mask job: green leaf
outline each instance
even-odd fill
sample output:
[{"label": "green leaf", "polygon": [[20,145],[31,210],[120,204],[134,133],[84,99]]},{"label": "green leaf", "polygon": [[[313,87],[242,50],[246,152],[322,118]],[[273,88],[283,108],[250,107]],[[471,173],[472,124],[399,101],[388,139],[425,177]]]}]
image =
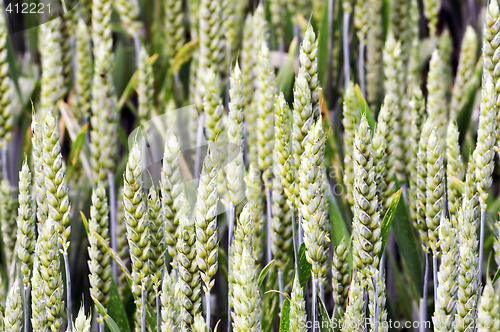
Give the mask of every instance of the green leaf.
[{"label": "green leaf", "polygon": [[413,283],[415,295],[416,293],[417,295],[422,288],[422,277],[423,275],[420,251],[420,245],[416,238],[413,225],[409,216],[409,212],[406,204],[404,200],[401,200],[396,209],[394,220],[392,225],[393,233],[401,255],[404,265],[408,272],[408,279]]},{"label": "green leaf", "polygon": [[295,56],[297,51],[298,43],[296,38],[294,38],[290,45],[288,54],[276,77],[276,85],[284,95],[286,100],[290,101],[292,97],[293,86],[295,75]]},{"label": "green leaf", "polygon": [[304,293],[305,293],[305,289],[311,274],[312,265],[307,261],[306,254],[306,250],[305,243],[302,243],[299,250],[299,254],[298,258],[299,262],[299,275],[301,287],[304,289]]},{"label": "green leaf", "polygon": [[198,39],[195,39],[188,42],[180,48],[178,52],[175,56],[172,62],[172,64],[170,68],[170,72],[174,73],[178,72],[183,64],[188,62],[191,58],[195,51],[198,44]]},{"label": "green leaf", "polygon": [[153,308],[152,307],[146,299],[146,318],[151,332],[157,332],[157,328],[156,330],[157,324],[157,319],[156,310]]},{"label": "green leaf", "polygon": [[389,232],[392,222],[394,218],[394,214],[399,203],[402,192],[402,189],[399,189],[394,195],[392,199],[389,207],[385,215],[381,225],[381,229],[382,245],[381,249],[379,253],[379,257],[380,259],[382,255],[386,244]]},{"label": "green leaf", "polygon": [[89,125],[88,126],[88,122],[81,130],[77,135],[71,147],[71,149],[69,158],[68,177],[68,181],[72,176],[75,170],[75,167],[79,159],[80,153],[82,149],[85,142],[86,133],[88,129]]},{"label": "green leaf", "polygon": [[126,277],[128,283],[131,289],[132,289],[132,281],[130,273],[127,268],[125,264],[121,259],[119,256],[109,245],[98,233],[92,230],[91,232],[98,240],[101,244],[106,250],[107,252],[120,268]]},{"label": "green leaf", "polygon": [[376,123],[373,117],[370,109],[367,102],[366,101],[363,97],[361,91],[361,90],[358,84],[355,85],[356,98],[361,117],[364,113],[366,117],[371,130],[372,136],[376,128]]},{"label": "green leaf", "polygon": [[457,120],[457,125],[459,132],[459,142],[462,143],[465,138],[471,123],[470,121],[476,98],[479,93],[480,89],[478,89],[481,81],[482,69],[482,59],[478,59],[474,73],[474,76],[470,78],[469,83],[465,92],[466,96],[466,102],[461,110],[458,111]]},{"label": "green leaf", "polygon": [[347,228],[343,218],[338,208],[337,201],[333,195],[329,195],[328,199],[329,201],[328,208],[329,206],[329,218],[330,216],[332,242],[336,246],[341,242],[343,238],[349,238],[350,236]]},{"label": "green leaf", "polygon": [[332,323],[325,305],[322,299],[318,296],[317,298],[318,306],[319,317],[320,331],[323,332],[333,332]]},{"label": "green leaf", "polygon": [[328,7],[329,2],[326,2],[326,5],[324,9],[322,14],[321,25],[319,29],[318,38],[318,78],[321,86],[325,86],[325,81],[328,76],[329,70],[328,66],[329,58],[329,53],[328,46],[330,38],[330,34],[328,30],[329,23],[328,21],[330,9]]},{"label": "green leaf", "polygon": [[95,297],[91,295],[92,298],[95,304],[96,309],[103,318],[105,322],[107,327],[109,328],[111,332],[121,332],[121,331],[119,327],[113,319],[108,315],[106,310],[102,305]]},{"label": "green leaf", "polygon": [[89,225],[88,221],[86,217],[82,211],[80,211],[80,212],[82,219],[86,232],[86,233],[88,237],[89,231]]},{"label": "green leaf", "polygon": [[[117,109],[120,110],[122,109],[126,102],[133,93],[138,83],[138,70],[136,70],[133,74],[123,92],[117,104]],[[149,59],[149,63],[150,65],[154,65],[154,64],[158,58],[158,54],[153,54]]]},{"label": "green leaf", "polygon": [[274,259],[268,263],[261,271],[258,278],[258,283],[259,287],[260,287],[265,279],[266,275],[267,275],[274,262]]},{"label": "green leaf", "polygon": [[495,275],[492,281],[492,282],[493,287],[500,278],[500,267],[495,274]]},{"label": "green leaf", "polygon": [[281,312],[281,316],[279,328],[279,332],[289,332],[290,314],[290,299],[286,298],[283,303],[282,309]]},{"label": "green leaf", "polygon": [[218,269],[221,273],[225,280],[226,279],[227,281],[228,277],[228,258],[226,253],[223,247],[222,246],[218,246]]},{"label": "green leaf", "polygon": [[121,331],[130,331],[130,327],[126,312],[119,294],[115,281],[114,280],[111,282],[110,293],[110,299],[108,307],[110,317],[114,320]]}]

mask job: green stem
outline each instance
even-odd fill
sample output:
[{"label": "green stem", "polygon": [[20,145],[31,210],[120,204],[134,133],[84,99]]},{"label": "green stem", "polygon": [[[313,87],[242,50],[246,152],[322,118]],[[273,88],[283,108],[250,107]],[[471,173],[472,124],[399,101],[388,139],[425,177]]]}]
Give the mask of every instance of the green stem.
[{"label": "green stem", "polygon": [[205,113],[203,112],[199,114],[199,121],[197,130],[196,143],[196,156],[195,163],[194,176],[196,184],[198,186],[201,167],[202,160],[202,153],[201,148],[203,137],[203,131],[205,119]]},{"label": "green stem", "polygon": [[374,331],[378,331],[379,329],[380,317],[380,313],[379,315],[380,310],[379,306],[380,306],[378,295],[377,283],[376,280],[375,276],[372,276],[373,287],[374,293],[375,316],[375,326]]},{"label": "green stem", "polygon": [[182,102],[181,83],[178,71],[173,74],[174,80],[174,85],[175,95],[176,107],[179,108],[182,106]]},{"label": "green stem", "polygon": [[[160,297],[160,293],[157,288],[156,293],[156,306],[157,324],[157,331],[161,331],[161,308]],[[163,273],[167,273],[166,271]]]},{"label": "green stem", "polygon": [[208,330],[210,330],[211,318],[211,307],[210,294],[210,290],[207,286],[207,289],[205,293],[206,311],[206,323]]},{"label": "green stem", "polygon": [[280,311],[282,307],[283,306],[284,298],[282,294],[284,294],[284,287],[283,272],[281,267],[280,269],[279,267],[278,272],[279,290],[281,294],[280,295]]},{"label": "green stem", "polygon": [[479,285],[481,284],[483,263],[483,256],[484,236],[484,232],[486,213],[486,207],[484,203],[484,209],[483,207],[481,208],[480,223],[480,228],[479,249],[479,256],[478,277],[478,281]]},{"label": "green stem", "polygon": [[68,256],[67,249],[64,249],[63,254],[64,261],[65,267],[66,278],[67,298],[68,323],[69,329],[72,332],[73,332],[72,311],[71,287],[71,280],[70,271],[69,260]]},{"label": "green stem", "polygon": [[312,308],[311,312],[312,320],[313,324],[311,325],[313,326],[312,331],[314,332],[317,319],[316,313],[317,297],[318,280],[318,276],[317,275],[313,275],[313,282],[312,299],[311,308]]},{"label": "green stem", "polygon": [[[234,204],[230,203],[228,207],[228,213],[227,211],[228,217],[228,249],[227,253],[228,259],[228,272],[230,276],[231,274],[231,247],[233,239],[234,229],[235,212],[235,208]],[[228,290],[228,307],[227,305],[228,311],[228,331],[230,331],[231,325],[231,318],[230,299],[230,295]]]},{"label": "green stem", "polygon": [[436,254],[434,252],[433,257],[433,278],[434,284],[433,282],[434,288],[434,302],[436,305],[437,301],[437,297],[438,279],[438,259]]},{"label": "green stem", "polygon": [[344,89],[347,90],[349,82],[350,82],[350,65],[349,60],[350,62],[349,47],[349,25],[350,13],[347,11],[345,11],[343,17],[343,40],[344,62]]},{"label": "green stem", "polygon": [[[110,202],[109,201],[110,213],[110,222],[111,248],[116,252],[118,252],[117,231],[117,202],[115,189],[114,184],[114,174],[112,171],[108,171],[108,182]],[[118,269],[116,261],[112,259],[112,274],[115,282],[118,282]]]},{"label": "green stem", "polygon": [[29,309],[30,298],[29,285],[24,285],[24,332],[28,332],[29,330],[29,320],[30,314]]},{"label": "green stem", "polygon": [[141,292],[141,332],[146,332],[146,292],[145,285],[143,285]]},{"label": "green stem", "polygon": [[271,244],[272,240],[271,234],[272,230],[272,217],[273,219],[272,212],[272,192],[271,188],[266,188],[266,197],[267,225],[267,233],[266,237],[267,247],[266,249],[267,253],[267,259],[266,264],[268,264],[272,259],[272,248]]},{"label": "green stem", "polygon": [[428,297],[427,293],[429,272],[429,255],[431,254],[425,253],[424,279],[423,291],[423,295],[420,306],[420,327],[419,331],[421,332],[425,332],[426,331],[425,327],[425,323],[427,320],[427,309]]},{"label": "green stem", "polygon": [[361,41],[360,40],[359,51],[358,65],[360,86],[362,97],[366,99],[365,75],[365,67],[364,69],[365,63],[365,55],[366,45]]},{"label": "green stem", "polygon": [[295,208],[293,204],[290,205],[290,206],[292,222],[292,242],[294,251],[294,255],[295,263],[296,268],[298,268],[298,249],[297,244],[296,229],[295,212]]}]

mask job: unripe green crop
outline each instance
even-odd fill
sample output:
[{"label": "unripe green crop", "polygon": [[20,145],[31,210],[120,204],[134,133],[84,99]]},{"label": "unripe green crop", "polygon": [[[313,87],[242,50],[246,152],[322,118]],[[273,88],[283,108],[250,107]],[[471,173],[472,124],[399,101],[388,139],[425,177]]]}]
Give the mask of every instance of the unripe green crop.
[{"label": "unripe green crop", "polygon": [[23,326],[23,307],[22,303],[21,290],[19,286],[19,280],[15,279],[12,288],[10,289],[9,294],[7,298],[5,312],[5,316],[3,320],[4,324],[4,331],[9,332],[21,331]]},{"label": "unripe green crop", "polygon": [[300,332],[306,332],[306,321],[307,321],[305,304],[303,290],[300,284],[299,280],[299,276],[296,271],[295,274],[292,289],[290,305],[290,330]]},{"label": "unripe green crop", "polygon": [[365,115],[363,115],[359,126],[356,132],[354,147],[354,172],[355,178],[353,196],[354,200],[353,239],[353,263],[356,268],[361,271],[372,265],[376,267],[378,264],[378,254],[381,249],[381,237],[380,216],[378,211],[377,186],[375,179],[375,171],[373,154],[371,140],[371,132]]},{"label": "unripe green crop", "polygon": [[347,299],[349,290],[350,276],[350,272],[348,262],[348,250],[345,239],[344,237],[336,248],[332,260],[332,282],[333,296],[336,308],[335,310],[339,313],[339,317],[343,317],[347,303]]},{"label": "unripe green crop", "polygon": [[14,200],[12,194],[12,190],[9,181],[6,179],[0,179],[0,219],[2,235],[3,245],[3,249],[5,253],[6,262],[7,266],[11,263],[14,256],[14,250],[16,243],[16,228],[15,209]]},{"label": "unripe green crop", "polygon": [[205,292],[209,292],[215,283],[214,277],[218,267],[218,248],[217,225],[217,208],[218,202],[217,181],[217,177],[219,166],[219,157],[216,146],[209,146],[208,152],[203,164],[203,167],[199,182],[197,198],[195,209],[196,241],[197,263],[204,285]]},{"label": "unripe green crop", "polygon": [[9,66],[7,60],[7,51],[8,29],[4,14],[0,15],[0,89],[1,93],[0,102],[0,145],[2,146],[10,140],[11,133],[10,132],[12,126],[13,114],[12,106],[13,88],[13,84],[9,75]]},{"label": "unripe green crop", "polygon": [[180,319],[180,327],[181,331],[189,331],[194,321],[194,317],[201,312],[201,287],[200,274],[197,262],[196,241],[196,233],[194,221],[190,218],[189,220],[184,214],[180,216],[179,225],[179,238],[177,244],[177,266],[179,271],[178,282],[180,307],[179,311]]},{"label": "unripe green crop", "polygon": [[20,269],[23,276],[23,282],[26,288],[30,282],[30,276],[33,265],[36,238],[35,237],[35,214],[33,210],[32,190],[31,181],[31,174],[26,160],[25,160],[19,175],[19,193],[18,197],[19,203],[17,222],[17,238],[18,248],[17,252],[20,262],[21,262]]},{"label": "unripe green crop", "polygon": [[89,277],[91,288],[91,295],[97,299],[105,307],[109,302],[109,295],[111,283],[111,261],[106,249],[98,240],[93,232],[99,235],[109,244],[109,208],[106,195],[106,191],[102,185],[98,185],[93,191],[92,196],[92,204],[90,212],[89,228],[90,232],[89,237],[89,255],[90,259],[88,263],[90,273]]}]

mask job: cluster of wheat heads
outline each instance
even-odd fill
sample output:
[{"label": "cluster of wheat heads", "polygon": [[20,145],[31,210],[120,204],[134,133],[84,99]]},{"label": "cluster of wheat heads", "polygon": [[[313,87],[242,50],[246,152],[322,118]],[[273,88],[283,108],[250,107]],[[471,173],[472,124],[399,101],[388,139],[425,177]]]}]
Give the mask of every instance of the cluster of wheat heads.
[{"label": "cluster of wheat heads", "polygon": [[[447,15],[441,15],[441,0],[403,0],[257,1],[236,0],[82,1],[65,15],[23,32],[9,33],[8,16],[0,15],[0,321],[1,331],[274,331],[384,331],[405,329],[423,331],[500,331],[500,224],[497,220],[500,204],[498,163],[500,151],[500,9],[497,0],[490,0],[487,6],[450,4]],[[473,8],[467,19],[460,13]]]}]

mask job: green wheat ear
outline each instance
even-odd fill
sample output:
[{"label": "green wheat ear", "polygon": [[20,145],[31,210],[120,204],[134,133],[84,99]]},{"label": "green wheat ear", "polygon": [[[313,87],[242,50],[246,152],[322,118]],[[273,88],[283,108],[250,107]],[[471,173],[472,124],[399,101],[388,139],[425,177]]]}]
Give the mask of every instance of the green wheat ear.
[{"label": "green wheat ear", "polygon": [[341,318],[343,316],[346,308],[349,289],[350,277],[350,272],[348,262],[348,248],[344,237],[336,248],[333,255],[332,262],[332,288],[333,296],[336,306],[336,310]]},{"label": "green wheat ear", "polygon": [[150,119],[155,114],[154,93],[155,95],[154,86],[154,77],[153,68],[149,61],[149,56],[147,52],[146,47],[142,46],[140,50],[139,56],[138,73],[138,117],[141,124]]},{"label": "green wheat ear", "polygon": [[212,278],[214,277],[218,267],[218,249],[217,226],[217,206],[218,202],[217,181],[217,176],[219,168],[219,158],[216,146],[209,146],[207,155],[204,161],[203,167],[198,188],[198,192],[195,210],[196,240],[197,263],[204,285],[204,292],[209,293],[215,282]]},{"label": "green wheat ear", "polygon": [[184,43],[185,30],[183,20],[185,15],[183,10],[181,1],[173,0],[167,0],[164,2],[165,16],[165,29],[166,45],[165,50],[166,50],[168,59],[171,64],[177,54]]},{"label": "green wheat ear", "polygon": [[51,112],[48,112],[45,117],[43,128],[42,147],[43,145],[43,172],[45,179],[46,198],[48,205],[48,215],[56,224],[62,249],[66,254],[69,247],[69,237],[71,232],[70,219],[70,212],[71,206],[69,200],[66,174],[66,170],[61,152],[61,148],[59,139],[58,122]]},{"label": "green wheat ear", "polygon": [[162,209],[159,191],[153,184],[148,193],[148,230],[150,241],[150,251],[149,274],[151,278],[152,288],[148,295],[151,306],[154,308],[156,296],[159,296],[160,289],[162,281],[162,276],[164,272],[165,253],[164,230],[164,220],[162,217]]},{"label": "green wheat ear", "polygon": [[306,248],[306,257],[308,262],[312,264],[312,271],[315,276],[321,277],[320,269],[326,259],[325,244],[328,240],[324,230],[324,226],[326,218],[324,209],[322,192],[323,186],[323,162],[326,137],[323,131],[321,121],[319,120],[313,125],[306,138],[305,147],[298,173],[299,185],[299,212],[302,219],[302,225],[304,232],[304,241]]},{"label": "green wheat ear", "polygon": [[197,263],[196,248],[196,235],[195,224],[192,218],[188,219],[186,215],[182,214],[179,221],[179,238],[177,244],[177,266],[179,274],[177,281],[179,292],[179,296],[180,306],[179,310],[181,331],[188,331],[194,322],[194,317],[201,312],[201,280],[199,270]]},{"label": "green wheat ear", "polygon": [[12,287],[9,292],[6,303],[5,316],[3,320],[4,326],[5,331],[21,331],[23,324],[23,308],[21,294],[21,290],[19,286],[19,281],[17,278],[13,283]]},{"label": "green wheat ear", "polygon": [[342,319],[342,331],[351,332],[363,330],[365,322],[364,302],[363,281],[362,271],[357,271],[353,276],[350,286],[349,294],[349,298],[345,313]]},{"label": "green wheat ear", "polygon": [[300,284],[298,272],[295,272],[291,296],[290,307],[290,330],[294,331],[305,332],[306,330],[306,323],[307,319],[306,314],[306,310],[304,297],[303,290]]},{"label": "green wheat ear", "polygon": [[173,263],[176,259],[176,245],[178,237],[178,229],[180,212],[184,204],[184,198],[182,193],[180,169],[179,164],[180,153],[179,148],[179,143],[176,136],[172,132],[168,131],[166,136],[160,185],[161,189],[162,215],[165,222],[165,241],[167,249]]},{"label": "green wheat ear", "polygon": [[142,305],[141,298],[142,292],[148,289],[150,283],[149,274],[149,264],[150,250],[148,238],[148,226],[146,201],[142,189],[143,182],[142,178],[143,170],[143,157],[139,146],[136,142],[129,154],[126,170],[124,174],[123,201],[125,212],[125,217],[127,228],[127,237],[130,250],[130,254],[132,265],[132,292],[136,295],[137,312],[140,313]]},{"label": "green wheat ear", "polygon": [[17,222],[17,238],[18,248],[17,253],[21,264],[20,269],[23,276],[23,282],[26,288],[29,286],[30,280],[30,275],[33,265],[36,238],[35,237],[35,214],[33,210],[32,190],[31,179],[31,174],[26,159],[19,174],[19,197],[18,195],[19,204]]},{"label": "green wheat ear", "polygon": [[232,307],[233,329],[238,332],[249,331],[261,331],[260,318],[260,296],[257,281],[257,270],[253,247],[254,238],[253,233],[254,226],[252,217],[256,211],[251,205],[247,204],[243,209],[238,219],[235,232],[232,252],[233,256],[231,269],[232,273],[231,279],[232,287]]},{"label": "green wheat ear", "polygon": [[109,208],[107,200],[106,192],[103,185],[99,184],[93,191],[92,196],[92,205],[90,210],[89,231],[90,229],[89,240],[89,254],[90,260],[88,264],[90,273],[89,277],[91,288],[91,294],[104,306],[108,304],[109,300],[109,295],[111,283],[111,261],[109,256],[106,251],[105,247],[97,240],[96,234],[100,235],[109,246]]},{"label": "green wheat ear", "polygon": [[0,145],[2,146],[10,140],[13,117],[12,103],[13,91],[13,84],[8,73],[9,73],[9,66],[7,60],[7,51],[8,29],[4,14],[0,15],[0,87],[0,91],[2,91],[2,95],[0,98]]},{"label": "green wheat ear", "polygon": [[377,185],[375,181],[375,168],[373,162],[374,161],[371,140],[371,131],[365,115],[363,115],[359,126],[356,132],[354,146],[354,173],[355,179],[353,195],[354,200],[353,241],[353,262],[357,269],[361,271],[372,265],[376,267],[378,264],[378,254],[381,249],[381,237],[380,216],[378,210]]},{"label": "green wheat ear", "polygon": [[282,92],[275,101],[275,144],[273,160],[273,172],[275,176],[273,180],[273,188],[272,197],[273,201],[272,240],[272,253],[275,260],[276,266],[280,269],[287,265],[290,260],[288,253],[292,243],[292,222],[290,208],[290,190],[285,188],[293,186],[293,176],[290,171],[291,164],[290,157],[292,156],[291,147],[291,124],[289,119],[290,110]]},{"label": "green wheat ear", "polygon": [[346,186],[347,194],[347,198],[351,206],[354,202],[352,197],[352,193],[354,184],[354,174],[353,161],[352,157],[353,155],[354,137],[356,129],[359,123],[359,111],[356,99],[354,83],[350,82],[345,93],[343,107],[343,115],[342,122],[344,129],[344,182]]},{"label": "green wheat ear", "polygon": [[494,289],[490,280],[488,280],[483,290],[483,292],[480,298],[478,310],[477,325],[478,331],[482,332],[491,331],[496,331],[500,329],[500,305],[499,307],[500,299],[499,292]]},{"label": "green wheat ear", "polygon": [[12,190],[9,181],[6,179],[0,179],[0,221],[2,233],[2,237],[4,249],[6,260],[8,266],[14,257],[14,252],[16,241],[16,225],[14,200],[12,194]]},{"label": "green wheat ear", "polygon": [[76,332],[90,332],[91,326],[91,315],[89,315],[88,319],[85,315],[85,310],[83,304],[82,305],[79,310],[77,317],[76,316],[74,327]]},{"label": "green wheat ear", "polygon": [[174,268],[170,273],[165,270],[162,283],[161,292],[161,327],[163,332],[172,332],[176,331],[177,327],[177,321],[179,317],[179,313],[178,306],[180,304],[176,299],[176,288],[175,290],[177,276]]},{"label": "green wheat ear", "polygon": [[456,307],[456,294],[458,286],[457,281],[457,274],[458,270],[457,261],[458,250],[457,225],[453,225],[451,221],[447,218],[443,218],[440,224],[439,233],[440,247],[442,252],[438,275],[437,301],[433,321],[435,326],[438,331],[450,331],[453,327],[455,307]]},{"label": "green wheat ear", "polygon": [[[57,230],[59,225],[49,216],[43,226],[42,231],[37,240],[36,251],[39,262],[39,275],[41,279],[41,289],[43,292],[41,296],[43,303],[36,303],[36,307],[41,305],[42,314],[45,319],[43,319],[45,326],[42,327],[42,330],[48,330],[57,331],[61,328],[64,309],[64,287],[62,277],[60,270],[60,260],[58,240],[58,234]],[[40,295],[35,291],[36,298]]]}]

